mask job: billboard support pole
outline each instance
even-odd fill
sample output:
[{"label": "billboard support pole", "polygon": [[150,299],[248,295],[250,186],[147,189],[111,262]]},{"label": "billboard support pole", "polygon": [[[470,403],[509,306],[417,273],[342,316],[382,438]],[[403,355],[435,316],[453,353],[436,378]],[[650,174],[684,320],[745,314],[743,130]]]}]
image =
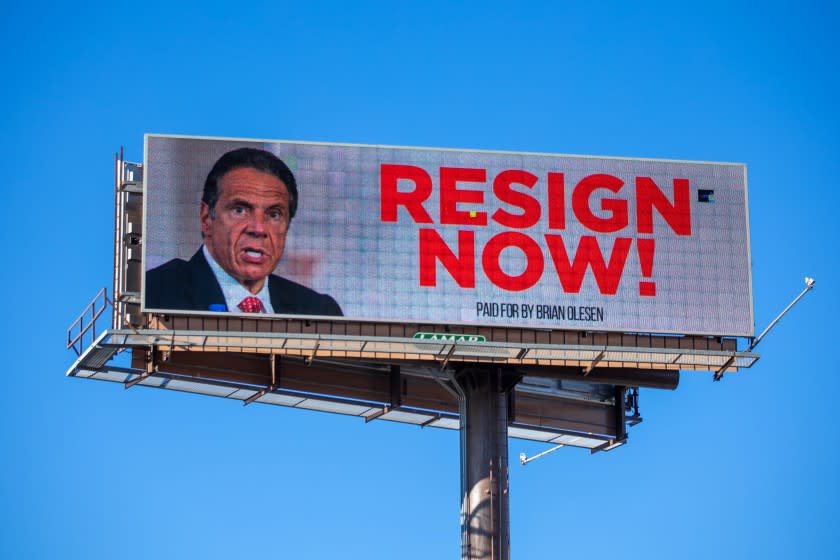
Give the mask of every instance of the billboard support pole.
[{"label": "billboard support pole", "polygon": [[461,508],[462,560],[484,559],[497,560],[508,560],[510,556],[510,538],[508,468],[508,442],[509,394],[519,377],[500,368],[468,367],[457,373],[454,380],[460,394],[461,442]]},{"label": "billboard support pole", "polygon": [[[755,348],[767,334],[806,294],[814,288],[815,282],[814,278],[809,277],[805,277],[805,287],[791,303],[780,312],[774,319],[751,343],[748,349],[751,353]],[[713,381],[718,381],[722,378],[724,373],[735,361],[734,355],[717,370],[713,377]]]},{"label": "billboard support pole", "polygon": [[782,317],[800,301],[809,291],[813,289],[815,282],[814,278],[806,277],[805,282],[806,287],[763,331],[752,342],[749,347],[749,351],[752,351],[775,325],[780,321]]}]

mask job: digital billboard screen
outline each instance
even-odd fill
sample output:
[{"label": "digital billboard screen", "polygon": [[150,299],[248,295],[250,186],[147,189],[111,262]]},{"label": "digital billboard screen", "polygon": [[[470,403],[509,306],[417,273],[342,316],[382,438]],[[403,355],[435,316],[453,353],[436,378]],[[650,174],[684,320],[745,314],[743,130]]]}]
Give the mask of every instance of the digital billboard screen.
[{"label": "digital billboard screen", "polygon": [[554,329],[745,336],[754,335],[745,165],[737,164],[423,148],[146,135],[144,172],[143,309],[148,312],[231,313],[391,322],[463,324]]}]

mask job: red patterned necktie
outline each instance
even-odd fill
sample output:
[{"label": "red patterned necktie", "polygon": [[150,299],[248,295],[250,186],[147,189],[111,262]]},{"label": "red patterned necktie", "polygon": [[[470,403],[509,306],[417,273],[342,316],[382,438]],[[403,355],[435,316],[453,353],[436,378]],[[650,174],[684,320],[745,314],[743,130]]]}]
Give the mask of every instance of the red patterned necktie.
[{"label": "red patterned necktie", "polygon": [[264,307],[260,299],[250,296],[244,299],[238,304],[238,308],[246,313],[260,313],[264,312]]}]

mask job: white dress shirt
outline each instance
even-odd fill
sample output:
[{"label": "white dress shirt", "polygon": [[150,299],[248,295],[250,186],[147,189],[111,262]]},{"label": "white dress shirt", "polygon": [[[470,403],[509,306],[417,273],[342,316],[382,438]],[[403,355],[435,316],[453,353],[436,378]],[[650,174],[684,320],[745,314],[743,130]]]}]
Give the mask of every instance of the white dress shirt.
[{"label": "white dress shirt", "polygon": [[251,293],[217,263],[210,253],[205,245],[202,245],[202,251],[222,290],[228,311],[233,312],[241,312],[238,306],[246,297],[256,297],[261,301],[266,313],[274,313],[270,298],[268,277],[266,278],[261,290],[256,294]]}]

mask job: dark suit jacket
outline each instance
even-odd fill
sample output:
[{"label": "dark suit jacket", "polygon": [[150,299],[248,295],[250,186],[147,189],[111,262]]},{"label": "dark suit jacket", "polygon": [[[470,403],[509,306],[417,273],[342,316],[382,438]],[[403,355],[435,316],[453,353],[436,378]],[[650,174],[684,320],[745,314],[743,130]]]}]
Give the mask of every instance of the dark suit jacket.
[{"label": "dark suit jacket", "polygon": [[[174,259],[145,273],[145,307],[150,309],[175,310],[227,311],[223,293],[200,248],[189,261]],[[319,293],[306,287],[276,275],[270,275],[268,279],[271,304],[276,314],[288,314],[336,316],[344,315],[339,306],[331,296]]]}]

